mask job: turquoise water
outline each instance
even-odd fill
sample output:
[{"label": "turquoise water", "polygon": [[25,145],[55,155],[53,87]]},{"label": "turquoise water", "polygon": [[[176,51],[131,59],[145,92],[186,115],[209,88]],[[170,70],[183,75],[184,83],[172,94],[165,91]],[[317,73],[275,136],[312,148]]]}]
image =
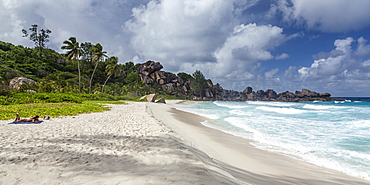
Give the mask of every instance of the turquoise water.
[{"label": "turquoise water", "polygon": [[283,102],[224,102],[220,101],[210,102],[201,102],[189,105],[178,104],[174,105],[175,108],[207,117],[212,119],[203,123],[203,124],[209,127],[221,130],[234,135],[253,140],[252,144],[256,147],[265,150],[276,152],[321,166],[341,171],[353,176],[360,177],[370,181],[370,102],[364,102],[370,99],[359,99],[354,102],[346,101],[324,102],[301,102],[297,103]]}]

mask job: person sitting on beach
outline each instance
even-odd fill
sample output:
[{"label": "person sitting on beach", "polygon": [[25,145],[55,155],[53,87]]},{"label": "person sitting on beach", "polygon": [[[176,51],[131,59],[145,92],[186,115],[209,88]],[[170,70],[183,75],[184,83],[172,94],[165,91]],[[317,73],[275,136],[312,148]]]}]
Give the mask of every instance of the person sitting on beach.
[{"label": "person sitting on beach", "polygon": [[16,115],[16,118],[14,122],[39,122],[39,116],[35,115],[37,116],[28,119],[24,118],[26,119],[20,119],[20,117],[19,113],[14,114]]},{"label": "person sitting on beach", "polygon": [[19,121],[20,119],[20,117],[19,113],[14,114],[16,115],[15,121]]}]

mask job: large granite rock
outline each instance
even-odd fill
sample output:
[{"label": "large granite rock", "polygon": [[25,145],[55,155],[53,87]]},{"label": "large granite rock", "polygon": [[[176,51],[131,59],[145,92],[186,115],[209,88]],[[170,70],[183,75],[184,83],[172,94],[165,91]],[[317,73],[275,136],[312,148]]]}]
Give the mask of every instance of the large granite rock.
[{"label": "large granite rock", "polygon": [[252,93],[252,87],[248,87],[242,92],[248,94]]},{"label": "large granite rock", "polygon": [[159,62],[149,61],[147,61],[147,62],[139,66],[138,67],[135,71],[139,74],[140,80],[149,85],[151,85],[155,84],[160,86],[163,90],[168,91],[175,91],[175,89],[178,89],[178,93],[180,93],[176,95],[189,95],[190,91],[190,82],[184,82],[184,80],[177,76],[168,72],[160,71],[163,67]]},{"label": "large granite rock", "polygon": [[157,103],[162,103],[166,104],[165,98],[163,97],[161,98],[160,99],[155,102]]},{"label": "large granite rock", "polygon": [[334,101],[329,93],[319,93],[305,89],[302,89],[302,91],[297,91],[294,93],[286,91],[278,94],[273,90],[269,89],[265,91],[261,90],[254,92],[252,88],[248,87],[242,92],[221,89],[216,86],[211,86],[209,84],[208,88],[204,89],[199,95],[194,97],[194,100],[209,101],[214,101],[218,100],[223,101],[273,101],[290,102],[313,101]]},{"label": "large granite rock", "polygon": [[302,89],[302,91],[297,91],[294,93],[286,91],[286,92],[277,93],[273,90],[269,89],[265,91],[259,89],[257,92],[253,91],[252,87],[248,87],[242,92],[235,91],[222,89],[219,84],[214,85],[211,80],[207,80],[207,87],[200,91],[196,91],[191,88],[191,81],[184,82],[184,80],[171,73],[160,71],[163,67],[159,62],[147,61],[147,62],[139,66],[136,70],[140,77],[143,82],[149,85],[158,85],[165,91],[178,93],[172,95],[193,95],[193,100],[206,101],[214,101],[218,100],[223,101],[284,101],[288,102],[311,101],[333,101],[329,93],[325,93],[323,94],[312,91],[306,89]]},{"label": "large granite rock", "polygon": [[30,79],[23,77],[17,77],[10,80],[9,87],[12,89],[19,89],[17,90],[21,89],[22,86],[26,86],[28,87],[33,85],[37,85],[37,82],[31,79]]},{"label": "large granite rock", "polygon": [[147,62],[139,66],[138,67],[136,70],[141,73],[146,75],[147,76],[148,76],[154,72],[157,71],[161,70],[163,67],[159,62],[149,61],[147,61]]},{"label": "large granite rock", "polygon": [[155,95],[157,94],[150,94],[146,96],[148,102],[155,102],[157,96]]}]

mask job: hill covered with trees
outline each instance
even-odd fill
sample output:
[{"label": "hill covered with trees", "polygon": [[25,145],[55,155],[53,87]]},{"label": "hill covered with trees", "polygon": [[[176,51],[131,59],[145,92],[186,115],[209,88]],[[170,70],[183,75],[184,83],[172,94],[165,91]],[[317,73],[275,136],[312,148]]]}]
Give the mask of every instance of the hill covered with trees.
[{"label": "hill covered with trees", "polygon": [[[271,89],[265,91],[261,90],[254,92],[251,87],[247,87],[243,92],[223,89],[220,84],[213,84],[211,80],[205,78],[201,71],[195,71],[192,75],[185,73],[174,74],[169,72],[161,71],[163,67],[159,62],[150,61],[140,64],[135,64],[131,62],[127,62],[123,64],[118,64],[118,58],[114,56],[108,57],[100,44],[94,44],[87,42],[79,44],[74,37],[70,37],[61,48],[66,50],[66,53],[62,54],[50,49],[29,48],[22,46],[16,46],[10,43],[0,42],[0,95],[4,95],[32,90],[39,93],[68,93],[98,95],[122,96],[126,99],[138,99],[143,96],[149,94],[155,94],[169,98],[202,100],[211,101],[215,100],[232,101],[306,101],[332,101],[331,95],[327,93],[322,94],[303,89],[302,92],[298,91],[294,93],[284,92],[278,94]],[[34,80],[36,83],[28,83],[15,87],[11,85],[11,80],[18,77],[23,77]]]},{"label": "hill covered with trees", "polygon": [[[118,57],[112,56],[107,56],[102,45],[88,42],[78,43],[76,38],[72,37],[65,41],[61,47],[67,52],[58,54],[55,50],[37,47],[33,48],[24,47],[20,45],[16,46],[10,43],[0,42],[0,95],[6,95],[10,93],[21,92],[28,90],[32,90],[39,93],[69,93],[92,94],[106,94],[116,96],[140,97],[149,93],[153,93],[185,99],[192,98],[194,90],[185,94],[180,93],[179,89],[164,89],[160,86],[156,84],[148,84],[141,80],[139,74],[136,70],[141,64],[135,64],[131,61],[120,65]],[[9,85],[11,80],[18,77],[23,77],[34,80],[35,84],[24,84],[15,88]],[[164,73],[177,77],[185,81],[195,81],[194,76],[184,73],[174,74],[166,72]],[[198,81],[206,82],[204,76],[198,71],[196,76]],[[196,85],[193,86],[197,89]]]}]

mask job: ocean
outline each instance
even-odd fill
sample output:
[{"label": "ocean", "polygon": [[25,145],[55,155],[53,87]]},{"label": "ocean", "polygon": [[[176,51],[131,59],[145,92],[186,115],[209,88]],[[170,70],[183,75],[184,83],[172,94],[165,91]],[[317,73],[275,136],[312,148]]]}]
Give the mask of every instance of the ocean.
[{"label": "ocean", "polygon": [[224,132],[248,139],[252,140],[251,144],[257,148],[270,151],[275,152],[320,166],[329,168],[344,172],[349,175],[370,180],[370,98],[348,98],[344,101],[320,102],[321,101],[307,102],[265,102],[261,101],[233,102],[216,101],[212,102],[197,102],[189,105],[181,104],[172,105],[177,109],[193,113],[210,118],[210,120],[203,122],[205,126],[220,130]]}]

